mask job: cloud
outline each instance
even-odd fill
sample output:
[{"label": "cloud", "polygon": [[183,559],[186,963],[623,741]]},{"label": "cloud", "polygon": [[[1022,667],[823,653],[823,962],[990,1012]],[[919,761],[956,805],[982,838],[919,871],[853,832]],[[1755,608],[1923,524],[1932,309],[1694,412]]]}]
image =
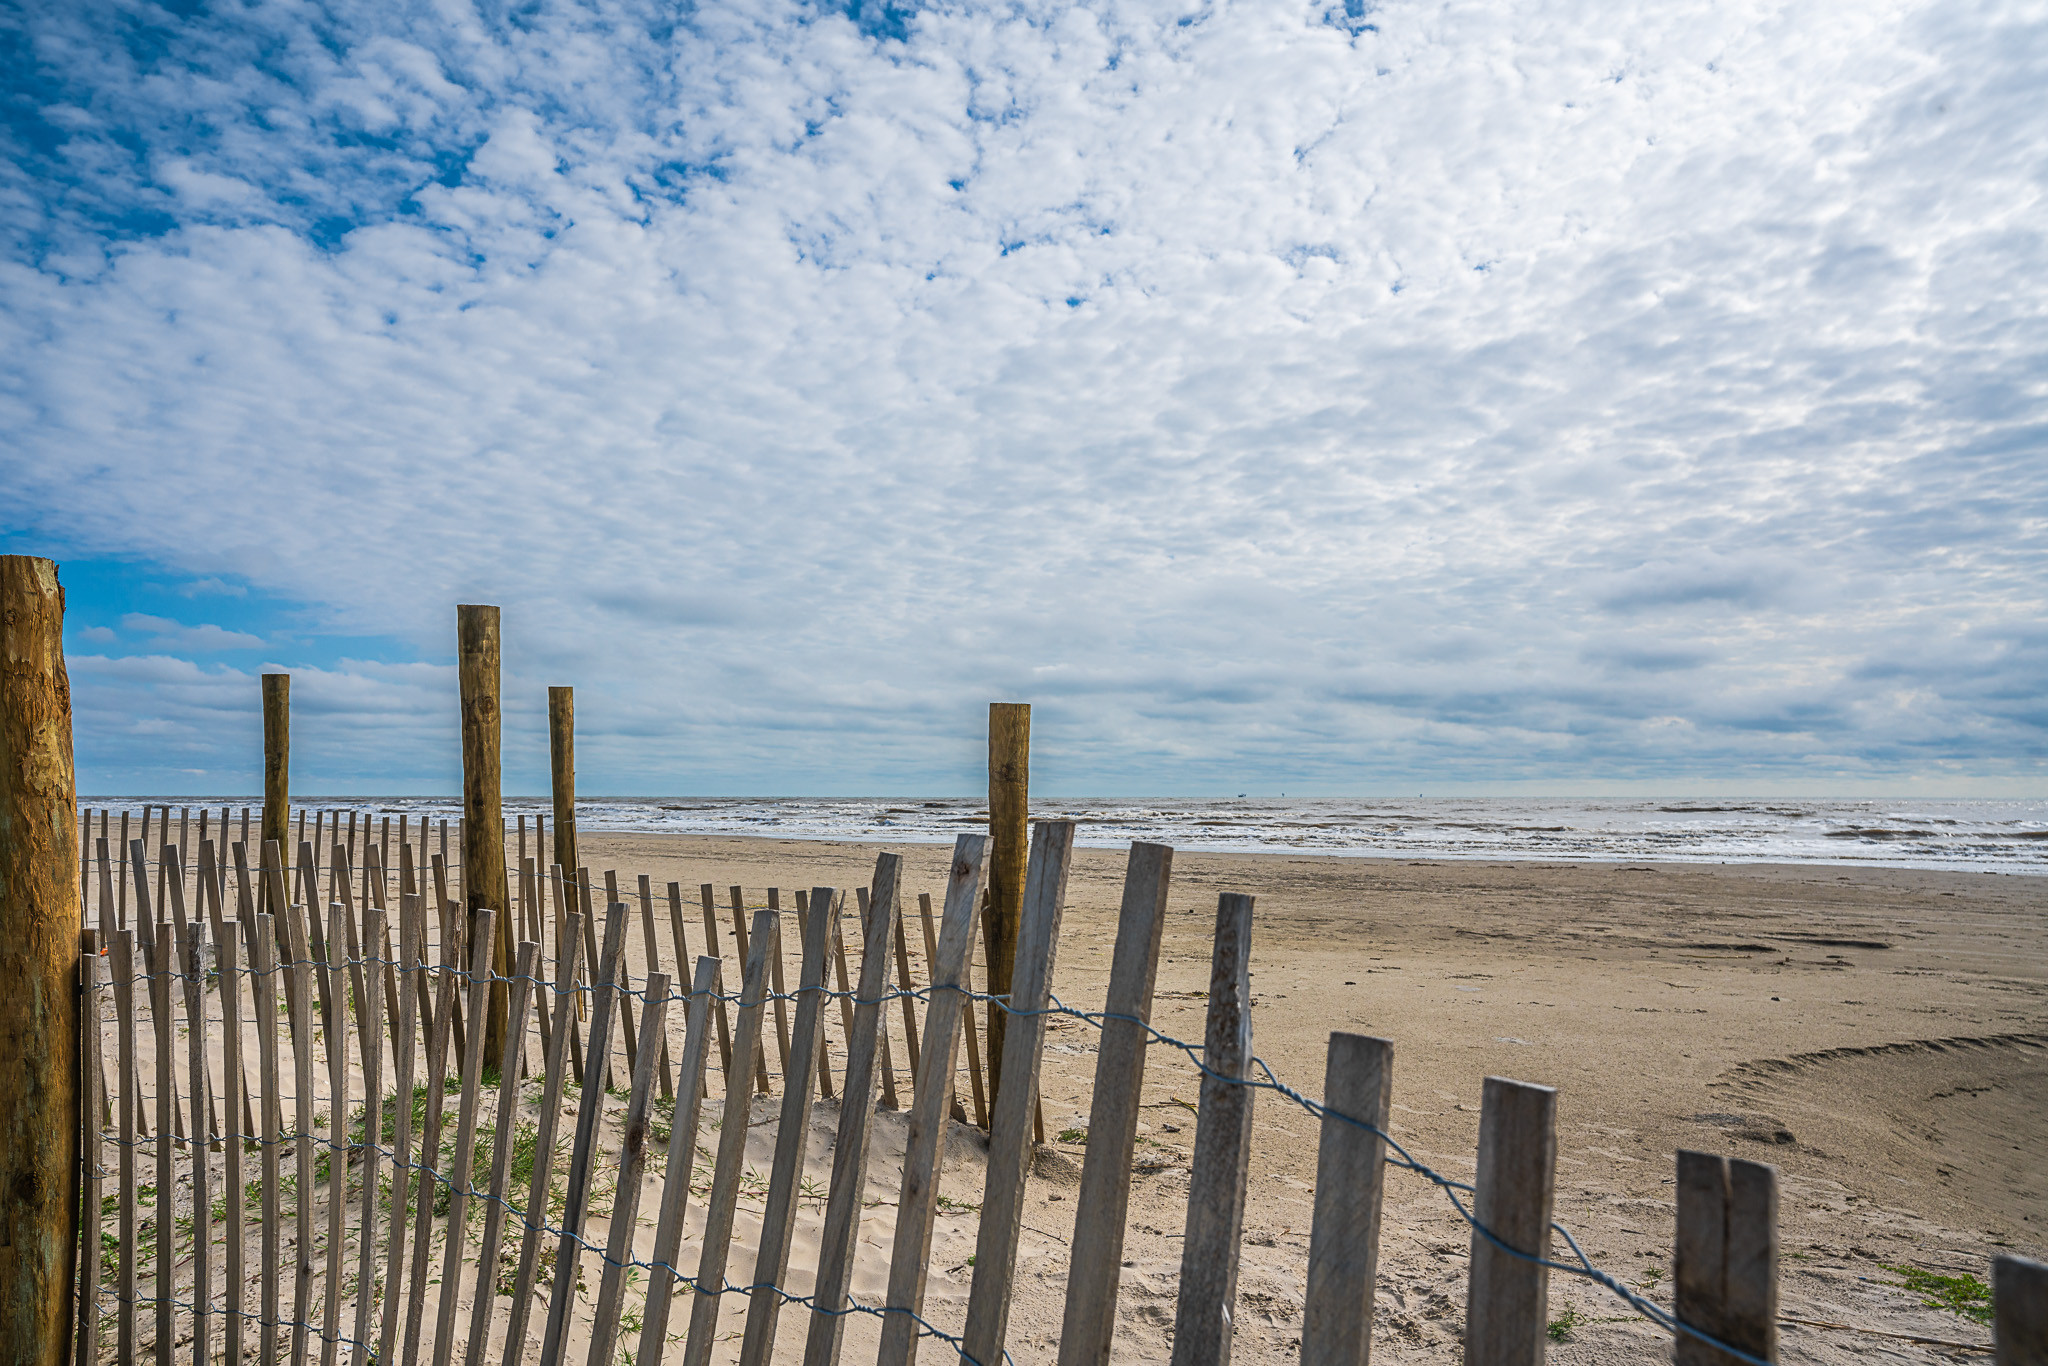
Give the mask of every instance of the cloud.
[{"label": "cloud", "polygon": [[[982,704],[999,695],[1039,701],[1040,773],[1068,790],[1203,790],[1260,771],[1296,788],[1605,777],[1650,782],[1827,771],[1880,785],[1930,759],[2038,779],[2048,758],[2032,631],[2048,580],[2048,237],[2039,230],[2048,30],[1996,5],[1794,12],[1762,5],[1462,6],[871,8],[709,4],[666,19],[631,3],[532,6],[518,20],[367,4],[321,20],[266,6],[188,24],[49,6],[31,18],[1,199],[0,444],[8,532],[150,561],[305,603],[293,630],[392,634],[445,661],[454,601],[504,605],[507,679],[532,717],[544,683],[577,683],[586,760],[626,790],[870,790],[972,785]],[[257,648],[258,636],[166,622],[151,651]],[[428,688],[380,675],[356,698],[426,726]]]},{"label": "cloud", "polygon": [[122,629],[134,634],[149,637],[154,646],[165,650],[204,653],[262,648],[266,642],[261,637],[242,632],[230,631],[214,624],[188,625],[171,619],[140,613],[127,613],[121,619]]}]

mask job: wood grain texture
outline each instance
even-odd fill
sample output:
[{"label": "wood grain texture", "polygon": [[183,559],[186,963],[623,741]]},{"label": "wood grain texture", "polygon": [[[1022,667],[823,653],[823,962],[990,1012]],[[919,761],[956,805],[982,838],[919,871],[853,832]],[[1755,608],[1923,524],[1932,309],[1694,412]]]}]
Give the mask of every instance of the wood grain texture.
[{"label": "wood grain texture", "polygon": [[[1676,1158],[1676,1227],[1673,1272],[1674,1310],[1680,1321],[1740,1350],[1775,1361],[1777,1354],[1778,1299],[1777,1174],[1775,1167],[1714,1154],[1680,1150]],[[1677,1333],[1673,1358],[1677,1366],[1737,1366],[1739,1359],[1688,1334]]]},{"label": "wood grain texture", "polygon": [[490,946],[489,963],[496,980],[491,984],[486,1014],[470,1026],[481,1035],[484,1056],[494,1060],[503,1053],[508,999],[505,981],[511,970],[510,945],[515,936],[508,927],[510,904],[502,809],[500,666],[500,612],[496,606],[470,604],[457,606],[458,659],[464,787],[461,878],[464,902],[473,925],[468,937],[474,941],[478,933],[474,926],[483,910],[493,912],[492,924],[500,929]]},{"label": "wood grain texture", "polygon": [[[583,1247],[582,1237],[596,1159],[605,1088],[588,1084],[583,1087],[569,1167],[548,1313],[539,1360],[542,1366],[559,1366],[565,1351]],[[611,1033],[619,996],[614,986],[624,948],[629,909],[623,902],[612,901],[607,909],[603,946],[593,983],[589,1058],[600,1061],[608,1057]],[[593,1066],[588,1074],[594,1079],[602,1072]]]},{"label": "wood grain texture", "polygon": [[[721,1119],[720,1135],[706,1217],[684,1357],[686,1366],[706,1366],[714,1350],[736,1207],[743,1172],[745,1143],[751,1114],[751,1095],[746,1076],[729,1077]],[[762,1041],[768,975],[766,955],[758,943],[746,961],[738,1014],[737,1057],[750,1057]]]},{"label": "wood grain texture", "polygon": [[1994,1302],[1994,1366],[2048,1366],[2048,1264],[2022,1257],[2006,1255],[1994,1258],[1992,1279]]},{"label": "wood grain texture", "polygon": [[[829,1366],[838,1359],[853,1261],[856,1254],[876,1096],[876,1046],[881,1006],[874,1002],[885,982],[885,958],[871,953],[863,964],[860,997],[869,1004],[853,1007],[845,1018],[846,1056],[837,1130],[804,1358],[807,1366]],[[844,898],[837,890],[820,887],[805,902],[807,937],[815,932],[834,945],[840,992],[846,992],[839,924]],[[878,855],[869,902],[871,916],[898,896],[901,856],[886,853]]]},{"label": "wood grain texture", "polygon": [[1252,1051],[1249,972],[1253,898],[1228,892],[1218,897],[1198,1117],[1193,1150],[1172,1366],[1227,1366],[1232,1354],[1238,1256],[1243,1220],[1254,1090],[1236,1083],[1250,1076]]},{"label": "wood grain texture", "polygon": [[[718,929],[714,886],[710,883],[702,883],[699,888],[703,924],[706,938],[704,953],[709,956],[722,959]],[[730,1013],[727,1002],[722,997],[715,1004],[718,1027],[720,1065],[728,1087],[732,1086],[733,1057]]]},{"label": "wood grain texture", "polygon": [[[1029,839],[1030,705],[1020,703],[991,703],[989,707],[988,756],[990,843],[984,935],[987,991],[994,996],[1009,994],[1019,942]],[[990,1106],[994,1109],[1000,1096],[1007,1024],[1004,1013],[991,1010],[987,1037]]]},{"label": "wood grain texture", "polygon": [[573,1011],[560,1007],[575,984],[581,955],[580,912],[572,910],[567,913],[552,990],[558,1003],[556,1032],[550,1044],[544,1071],[544,1091],[538,1116],[532,1176],[521,1213],[522,1223],[521,1242],[504,1354],[504,1366],[519,1366],[527,1343],[527,1326],[534,1298],[533,1288],[547,1203],[566,1070],[562,1063],[574,1036],[571,1029],[559,1027],[562,1021],[573,1021]]},{"label": "wood grain texture", "polygon": [[[685,1215],[706,1089],[704,1082],[708,1054],[712,996],[722,990],[719,960],[706,956],[698,957],[686,1018],[686,1030],[661,1201],[636,1366],[660,1366],[667,1346],[667,1326],[678,1284],[684,1280],[678,1268]],[[671,883],[678,906],[680,888]]]},{"label": "wood grain texture", "polygon": [[[1328,1047],[1323,1102],[1330,1112],[1321,1121],[1301,1355],[1303,1366],[1366,1366],[1370,1358],[1376,1268],[1382,1218],[1387,1128],[1391,1102],[1392,1042],[1367,1036],[1333,1032]],[[1362,1120],[1380,1132],[1375,1133],[1347,1120]]]},{"label": "wood grain texture", "polygon": [[932,991],[927,1004],[924,1037],[908,1129],[889,1275],[878,1362],[883,1366],[907,1366],[914,1358],[918,1334],[916,1317],[923,1313],[932,1235],[937,1213],[946,1123],[960,1022],[968,1013],[968,998],[963,995],[985,869],[987,840],[977,834],[958,835],[949,868],[942,929],[930,966]]},{"label": "wood grain texture", "polygon": [[1464,1362],[1469,1366],[1539,1366],[1544,1357],[1547,1320],[1548,1269],[1527,1257],[1549,1257],[1556,1150],[1555,1129],[1556,1092],[1551,1088],[1489,1076],[1484,1083],[1473,1213],[1478,1222],[1523,1257],[1504,1250],[1475,1229],[1472,1238]]},{"label": "wood grain texture", "polygon": [[552,811],[554,822],[552,858],[572,881],[578,867],[574,735],[574,710],[573,687],[551,685],[548,690]]},{"label": "wood grain texture", "polygon": [[1102,1366],[1110,1360],[1130,1190],[1131,1171],[1149,1035],[1140,1021],[1149,1021],[1171,877],[1173,849],[1156,843],[1133,843],[1129,854],[1100,1037],[1059,1348],[1059,1366]]},{"label": "wood grain texture", "polygon": [[[264,743],[263,798],[257,836],[259,850],[273,842],[279,850],[290,847],[290,675],[286,673],[266,673],[261,676],[261,697]],[[262,910],[276,917],[287,903],[280,899],[261,905]],[[268,898],[272,891],[267,881],[259,891]]]},{"label": "wood grain texture", "polygon": [[1075,830],[1072,821],[1044,821],[1036,824],[1024,883],[1023,918],[1010,990],[1009,1025],[1002,1038],[1008,1083],[994,1092],[986,1182],[963,1342],[966,1353],[977,1361],[995,1362],[1003,1353],[1031,1147],[1033,1104],[1046,1021],[1044,1014],[1053,977]]},{"label": "wood grain texture", "polygon": [[39,557],[0,554],[0,982],[0,1036],[11,1050],[0,1073],[0,1221],[0,1360],[51,1366],[65,1359],[69,1346],[75,1247],[73,1221],[81,1116],[77,1065],[80,902],[72,861],[79,846],[70,691],[62,641],[64,598],[55,563]]},{"label": "wood grain texture", "polygon": [[[448,1178],[448,1201],[440,1276],[441,1293],[436,1320],[432,1357],[433,1366],[449,1366],[454,1345],[456,1313],[463,1272],[469,1202],[474,1193],[473,1170],[482,1071],[486,1056],[498,1059],[507,1055],[503,1038],[495,1054],[488,1053],[484,1047],[474,1047],[463,1061],[452,1169]],[[478,937],[470,949],[471,958],[464,983],[469,994],[471,1018],[477,1018],[488,1009],[488,996],[494,986],[491,960],[495,912],[486,908],[476,912],[472,923]],[[508,1068],[507,1073],[516,1076],[516,1069]]]},{"label": "wood grain texture", "polygon": [[598,1297],[595,1306],[588,1362],[600,1365],[614,1361],[628,1270],[632,1261],[649,1127],[648,1116],[653,1093],[653,1073],[661,1068],[659,1040],[666,1018],[671,979],[656,970],[647,976],[647,998],[640,1022],[641,1036],[621,1131],[618,1173]]},{"label": "wood grain texture", "polygon": [[[772,1356],[782,1302],[780,1287],[788,1270],[797,1204],[802,1181],[815,1077],[815,1063],[822,1031],[828,937],[825,925],[807,926],[801,950],[793,1045],[785,1060],[784,1093],[754,1275],[740,1358],[741,1366],[766,1366]],[[771,960],[780,960],[779,912],[772,908],[758,913],[755,936],[765,933],[775,936]]]}]

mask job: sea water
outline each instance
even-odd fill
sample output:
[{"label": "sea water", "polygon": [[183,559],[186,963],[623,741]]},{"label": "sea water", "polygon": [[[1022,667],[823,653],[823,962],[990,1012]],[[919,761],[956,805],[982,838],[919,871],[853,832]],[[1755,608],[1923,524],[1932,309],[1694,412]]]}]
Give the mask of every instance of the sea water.
[{"label": "sea water", "polygon": [[[1033,817],[1074,819],[1082,845],[1113,847],[1144,839],[1191,850],[1433,858],[1808,863],[1993,870],[2048,875],[2048,799],[1789,800],[1409,799],[1288,799],[1154,800],[1049,798],[1033,800]],[[596,798],[578,801],[578,827],[585,832],[649,832],[905,843],[949,842],[956,833],[986,826],[986,804],[967,799],[839,798]],[[305,799],[308,807],[453,822],[461,813],[455,799],[361,796]],[[139,811],[144,803],[180,807],[242,810],[251,797],[116,797],[82,799],[81,807]],[[506,823],[547,814],[546,799],[506,798]]]}]

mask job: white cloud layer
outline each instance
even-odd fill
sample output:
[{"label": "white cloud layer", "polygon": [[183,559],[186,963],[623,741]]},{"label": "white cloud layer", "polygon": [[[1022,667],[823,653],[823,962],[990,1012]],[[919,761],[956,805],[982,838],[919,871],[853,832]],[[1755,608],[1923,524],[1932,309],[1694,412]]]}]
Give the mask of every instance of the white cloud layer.
[{"label": "white cloud layer", "polygon": [[[2017,4],[1388,4],[1377,8],[1167,3],[823,11],[799,4],[351,6],[330,15],[280,0],[187,25],[143,5],[49,10],[29,25],[0,274],[2,524],[16,537],[239,579],[314,605],[329,631],[398,634],[447,659],[453,601],[500,602],[527,745],[542,683],[577,682],[589,758],[613,790],[887,790],[971,785],[983,701],[1038,702],[1042,772],[1066,791],[1363,790],[1431,782],[1843,787],[2038,782],[2048,768],[2048,546],[2048,18]],[[453,695],[449,677],[366,663],[317,685],[370,721]],[[229,677],[164,658],[92,660],[92,677],[160,702]]]}]

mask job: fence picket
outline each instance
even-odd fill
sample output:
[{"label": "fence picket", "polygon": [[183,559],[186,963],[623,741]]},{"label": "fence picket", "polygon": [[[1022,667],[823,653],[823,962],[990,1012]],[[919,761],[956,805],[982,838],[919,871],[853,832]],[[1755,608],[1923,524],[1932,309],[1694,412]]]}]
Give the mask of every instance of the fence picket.
[{"label": "fence picket", "polygon": [[[813,1092],[815,1062],[822,1032],[828,925],[821,923],[814,928],[807,925],[801,949],[794,1043],[785,1061],[784,1093],[753,1281],[756,1287],[751,1296],[740,1358],[741,1366],[765,1366],[772,1355],[782,1301],[779,1288],[788,1269],[797,1202],[801,1187]],[[771,906],[756,923],[772,936],[770,960],[780,962],[780,912]]]},{"label": "fence picket", "polygon": [[[884,1317],[878,1359],[882,1366],[907,1366],[914,1356],[917,1334],[915,1315],[922,1315],[943,1158],[947,1102],[951,1095],[960,1022],[968,1011],[968,998],[959,991],[965,981],[985,869],[987,838],[979,834],[958,835],[949,867],[942,936],[927,966],[932,988],[925,1015],[925,1034],[907,1134],[885,1307],[899,1311]],[[835,1264],[834,1305],[844,1303],[850,1254]],[[894,899],[893,890],[885,894],[878,888],[877,903]],[[807,1366],[829,1366],[830,1356],[823,1356]],[[836,1333],[830,1354],[837,1355]]]},{"label": "fence picket", "polygon": [[1527,1255],[1515,1256],[1475,1230],[1472,1236],[1465,1349],[1465,1366],[1539,1366],[1543,1360],[1547,1317],[1548,1268],[1527,1258],[1549,1256],[1555,1159],[1555,1089],[1489,1076],[1483,1086],[1473,1217],[1509,1247]]},{"label": "fence picket", "polygon": [[[664,1354],[684,1216],[691,1181],[706,1085],[704,1081],[712,997],[721,991],[719,959],[699,956],[687,1011],[681,1071],[676,1082],[677,1101],[672,1123],[663,1190],[636,1366],[659,1366]],[[680,893],[678,884],[670,883],[672,893]],[[679,905],[680,897],[672,895],[672,905]]]},{"label": "fence picket", "polygon": [[[480,1366],[495,1308],[498,1260],[507,1208],[506,1194],[518,1122],[518,1075],[514,1062],[521,1056],[529,1002],[533,998],[539,969],[539,943],[529,939],[518,944],[513,979],[510,985],[504,1052],[500,1060],[500,1087],[495,1115],[496,1133],[485,1208],[485,1220],[472,1305],[466,1356],[467,1366]],[[528,930],[537,929],[538,915],[528,918]],[[532,860],[527,860],[527,873],[530,879]]]},{"label": "fence picket", "polygon": [[[779,1060],[786,1092],[789,1083],[791,1060],[791,1037],[783,958],[779,949],[770,959],[771,983],[777,1035]],[[780,922],[779,889],[771,887],[767,889],[768,909],[776,914],[778,927]],[[778,930],[778,946],[782,941]]]},{"label": "fence picket", "polygon": [[1022,914],[1000,1073],[1005,1082],[994,1097],[986,1183],[963,1344],[965,1353],[979,1362],[994,1362],[1003,1352],[1031,1144],[1031,1128],[1047,1002],[1057,954],[1059,930],[1076,826],[1072,821],[1040,821],[1034,827],[1022,900]]},{"label": "fence picket", "polygon": [[[701,883],[699,888],[703,922],[706,939],[705,955],[722,959],[715,902],[715,889],[712,883]],[[720,1063],[728,1087],[732,1086],[732,1048],[731,1025],[728,1003],[722,998],[716,1002]],[[744,971],[744,960],[740,965]]]},{"label": "fence picket", "polygon": [[401,891],[398,960],[400,983],[399,1028],[393,1037],[394,1103],[392,1158],[392,1188],[388,1207],[385,1279],[379,1299],[377,1362],[391,1363],[398,1322],[412,1173],[411,1151],[416,1021],[419,1016],[419,1002],[425,990],[418,895]]},{"label": "fence picket", "polygon": [[1253,898],[1225,892],[1218,900],[1197,1126],[1192,1160],[1172,1366],[1227,1366],[1231,1356],[1239,1246],[1243,1218],[1254,1091],[1234,1082],[1249,1078],[1252,1058],[1249,971]]},{"label": "fence picket", "polygon": [[1172,849],[1161,844],[1134,842],[1130,849],[1102,1023],[1081,1182],[1076,1201],[1076,1217],[1059,1349],[1059,1366],[1103,1366],[1110,1358],[1129,1197],[1130,1178],[1149,1036],[1140,1021],[1149,1021],[1171,876]]},{"label": "fence picket", "polygon": [[262,1281],[259,1305],[259,1361],[276,1362],[280,1317],[281,1217],[279,1207],[279,1188],[281,1177],[282,1109],[277,1036],[279,969],[274,916],[251,911],[252,992],[257,1035],[262,1124],[260,1163],[262,1177],[261,1260]]},{"label": "fence picket", "polygon": [[[1777,1358],[1778,1288],[1777,1280],[1778,1224],[1777,1171],[1771,1166],[1715,1154],[1681,1150],[1676,1156],[1676,1234],[1673,1267],[1674,1313],[1683,1322],[1738,1349],[1771,1361]],[[1677,1334],[1673,1359],[1677,1366],[1737,1366],[1739,1359],[1688,1334]]]},{"label": "fence picket", "polygon": [[538,1116],[533,1167],[526,1203],[521,1212],[523,1229],[505,1345],[504,1366],[519,1366],[525,1349],[540,1236],[544,1226],[565,1073],[564,1061],[574,1037],[574,1013],[567,998],[575,991],[581,958],[580,912],[571,908],[558,917],[556,975],[552,989],[556,1002],[556,1031],[551,1041],[544,1071],[544,1091]]},{"label": "fence picket", "polygon": [[[867,1156],[876,1104],[877,1048],[883,1009],[879,999],[886,984],[886,958],[871,954],[863,961],[857,1007],[848,1001],[843,954],[837,955],[842,1010],[846,1011],[846,1056],[838,1125],[805,1353],[806,1364],[836,1362],[839,1351],[852,1264],[858,1243],[858,1228],[865,1195]],[[842,942],[843,893],[823,887],[807,895],[807,935],[818,921],[825,922],[817,931],[836,949]],[[869,908],[889,902],[899,894],[901,856],[885,853],[877,856]]]},{"label": "fence picket", "polygon": [[[877,1054],[880,1067],[880,1093],[878,1108],[895,1112],[901,1108],[895,1082],[892,1051],[889,1046],[889,1031],[887,1011],[877,1017]],[[863,974],[867,957],[877,942],[882,946],[883,979],[878,988],[879,993],[888,993],[888,974],[889,936],[886,924],[881,928],[878,939],[871,941],[867,927],[871,921],[872,890],[867,887],[856,887],[857,919],[863,927]]]},{"label": "fence picket", "polygon": [[[743,888],[736,885],[728,887],[737,954],[743,963],[751,962],[750,945],[745,913]],[[770,1081],[767,1067],[765,1039],[756,1048],[753,1061],[756,1093],[763,1095],[770,1094]],[[783,1067],[786,1073],[786,1058]]]},{"label": "fence picket", "polygon": [[193,1348],[195,1366],[207,1366],[212,1338],[212,1246],[210,1179],[208,1145],[199,1138],[208,1131],[207,1097],[201,1084],[207,1070],[207,1024],[198,925],[190,924],[182,928],[179,949],[184,978],[189,1074],[194,1080],[189,1092],[193,1141],[188,1149],[192,1160],[193,1302],[194,1309]]},{"label": "fence picket", "polygon": [[[384,961],[369,963],[366,978],[367,999],[357,1003],[358,1041],[364,1067],[364,1139],[359,1230],[359,1258],[351,1366],[364,1366],[369,1350],[371,1308],[379,1301],[375,1279],[378,1186],[383,1147],[382,1122],[383,1047],[379,1032],[383,1022],[386,979],[379,969],[389,972],[385,914],[380,904],[366,907],[362,942],[375,948]],[[375,861],[376,849],[370,844],[367,818],[364,825],[365,870]]]},{"label": "fence picket", "polygon": [[134,1004],[135,958],[135,932],[120,928],[113,937],[111,970],[116,1012],[118,1175],[117,1322],[117,1359],[123,1363],[136,1361],[137,1243],[136,1121],[139,1085],[136,1051],[137,1023]]},{"label": "fence picket", "polygon": [[[1385,1039],[1333,1032],[1328,1045],[1324,1102],[1332,1113],[1322,1118],[1304,1316],[1301,1360],[1304,1366],[1365,1366],[1370,1357],[1376,1267],[1383,1201],[1386,1145],[1382,1136],[1389,1122],[1393,1044]],[[1361,1119],[1381,1132],[1373,1133],[1342,1117]]]},{"label": "fence picket", "polygon": [[[459,947],[445,937],[440,946],[441,961],[433,975],[435,991],[433,1021],[428,1047],[425,1107],[420,1128],[418,1156],[417,1209],[412,1235],[413,1245],[407,1296],[403,1362],[410,1366],[417,1361],[424,1319],[436,1185],[445,1179],[440,1170],[440,1136],[445,1114],[446,1086],[449,1052],[458,1023],[454,965],[459,963]],[[424,948],[426,918],[423,912],[416,921]],[[422,958],[422,979],[427,974]]]},{"label": "fence picket", "polygon": [[[480,1031],[475,1045],[463,1060],[452,1171],[448,1179],[449,1195],[440,1272],[441,1289],[432,1348],[432,1366],[449,1366],[455,1337],[455,1320],[465,1258],[466,1228],[476,1137],[478,1096],[485,1051]],[[470,970],[464,974],[469,991],[467,1015],[472,1022],[486,1020],[492,984],[492,956],[496,911],[480,907],[473,914]],[[506,1068],[507,1073],[516,1079],[516,1068]],[[508,1028],[506,1041],[513,1041]]]},{"label": "fence picket", "polygon": [[[582,1241],[605,1088],[587,1082],[583,1088],[570,1164],[547,1320],[540,1359],[541,1366],[558,1366],[563,1359],[579,1272]],[[597,1062],[588,1073],[595,1082],[609,1056],[612,1018],[620,994],[614,988],[623,952],[628,908],[621,901],[608,904],[603,951],[592,985],[594,995],[588,1057]]]},{"label": "fence picket", "polygon": [[[686,1366],[706,1366],[714,1346],[751,1110],[751,1093],[745,1075],[728,1078],[711,1192],[706,1207],[706,1220],[684,1357]],[[767,958],[755,944],[756,952],[747,959],[739,1006],[737,1057],[752,1057],[762,1038],[767,977]]]},{"label": "fence picket", "polygon": [[627,1272],[632,1261],[648,1134],[648,1117],[655,1071],[666,1069],[660,1062],[660,1039],[664,1028],[671,979],[659,971],[649,972],[640,1025],[641,1034],[622,1131],[618,1174],[588,1358],[589,1366],[612,1366]]},{"label": "fence picket", "polygon": [[[156,1220],[154,1249],[155,1287],[155,1357],[160,1366],[170,1366],[173,1356],[175,1242],[173,1140],[176,1123],[176,1096],[173,1075],[173,999],[170,981],[175,971],[172,947],[148,913],[146,879],[138,878],[138,928],[148,925],[151,933],[147,945],[150,1000],[155,1047],[157,1129],[154,1203]],[[135,848],[139,855],[143,842],[137,840]]]},{"label": "fence picket", "polygon": [[[101,1009],[97,932],[88,930],[81,932],[80,979],[81,994],[80,1087],[81,1141],[81,1252],[77,1288],[79,1309],[76,1346],[76,1366],[96,1366],[99,1357],[101,1256],[104,1219],[102,1197],[105,1115],[92,1087],[93,1077],[105,1081],[101,1061]],[[90,815],[85,823],[90,830]]]},{"label": "fence picket", "polygon": [[320,975],[328,999],[322,1038],[329,1078],[327,1249],[321,1333],[321,1366],[335,1366],[338,1355],[346,1257],[349,1068],[347,1045],[348,984],[344,924],[351,919],[341,901],[330,901]]},{"label": "fence picket", "polygon": [[[656,929],[651,882],[647,874],[638,875],[637,883],[642,917],[643,939],[647,971],[650,975],[663,970]],[[667,1035],[665,1029],[659,1036],[660,1063],[657,1081],[663,1098],[672,1098],[671,1059]],[[679,964],[685,960],[678,958]]]}]

